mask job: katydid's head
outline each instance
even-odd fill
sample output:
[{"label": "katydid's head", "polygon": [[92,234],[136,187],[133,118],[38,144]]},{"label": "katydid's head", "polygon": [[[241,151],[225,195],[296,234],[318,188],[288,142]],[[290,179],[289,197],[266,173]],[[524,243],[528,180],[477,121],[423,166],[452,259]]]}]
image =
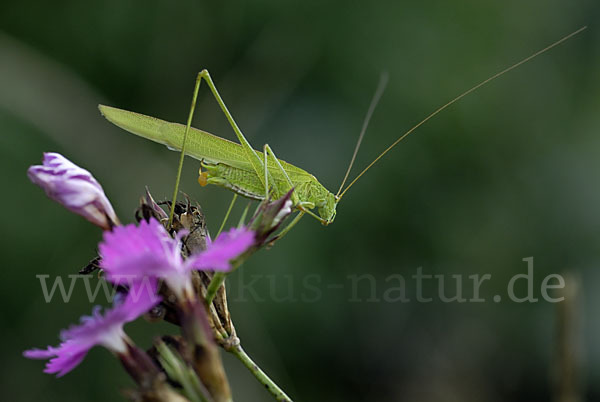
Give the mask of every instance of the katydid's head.
[{"label": "katydid's head", "polygon": [[328,225],[332,223],[335,219],[336,213],[337,200],[335,195],[329,192],[326,193],[325,201],[322,205],[318,207],[319,215],[323,220],[322,221],[323,225]]}]

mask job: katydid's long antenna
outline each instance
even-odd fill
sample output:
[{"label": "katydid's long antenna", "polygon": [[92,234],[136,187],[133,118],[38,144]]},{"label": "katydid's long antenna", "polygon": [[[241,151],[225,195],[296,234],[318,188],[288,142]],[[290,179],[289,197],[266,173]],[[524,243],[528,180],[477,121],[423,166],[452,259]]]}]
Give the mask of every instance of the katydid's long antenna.
[{"label": "katydid's long antenna", "polygon": [[526,58],[499,72],[469,89],[442,106],[437,109],[420,122],[407,131],[387,148],[364,169],[339,195],[338,202],[350,188],[376,163],[386,154],[407,136],[433,117],[448,107],[477,89],[538,56],[555,47],[578,34],[587,28],[587,26],[583,26],[577,30]]},{"label": "katydid's long antenna", "polygon": [[374,95],[372,99],[366,116],[364,120],[360,134],[356,144],[352,158],[338,191],[336,197],[339,195],[343,188],[343,187],[347,180],[350,172],[354,163],[359,149],[362,141],[365,134],[371,118],[378,103],[387,85],[389,78],[389,74],[385,72],[381,74],[378,86]]}]

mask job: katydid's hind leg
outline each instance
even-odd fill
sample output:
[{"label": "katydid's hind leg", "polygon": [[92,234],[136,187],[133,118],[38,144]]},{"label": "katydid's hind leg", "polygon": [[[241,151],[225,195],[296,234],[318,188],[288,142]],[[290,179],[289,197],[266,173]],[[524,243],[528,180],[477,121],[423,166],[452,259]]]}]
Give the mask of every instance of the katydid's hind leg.
[{"label": "katydid's hind leg", "polygon": [[[194,100],[195,106],[195,100],[201,79],[206,81],[214,97],[235,133],[249,161],[252,165],[255,173],[263,185],[267,196],[269,193],[269,183],[276,187],[276,183],[273,179],[268,169],[267,157],[265,156],[264,162],[251,146],[239,128],[221,97],[208,71],[204,68],[198,75]],[[300,201],[296,193],[292,192],[292,200],[296,206],[301,210],[300,217],[294,218],[293,225],[306,213],[323,222],[324,221],[310,210],[316,206],[312,203]],[[293,188],[293,184],[287,173],[283,168],[281,164],[267,144],[266,151],[271,154],[279,168],[288,182],[291,188]],[[291,229],[290,225],[283,230],[287,230]],[[276,192],[280,193],[277,188],[275,187]],[[191,125],[191,117],[189,123]]]},{"label": "katydid's hind leg", "polygon": [[[236,123],[221,97],[208,71],[205,69],[198,74],[199,79],[204,79],[207,83],[214,97],[236,135],[247,157],[259,179],[266,188],[268,188],[263,175],[263,171],[264,167],[261,159],[251,146]],[[267,176],[272,183],[273,181],[268,172],[267,171]]]}]

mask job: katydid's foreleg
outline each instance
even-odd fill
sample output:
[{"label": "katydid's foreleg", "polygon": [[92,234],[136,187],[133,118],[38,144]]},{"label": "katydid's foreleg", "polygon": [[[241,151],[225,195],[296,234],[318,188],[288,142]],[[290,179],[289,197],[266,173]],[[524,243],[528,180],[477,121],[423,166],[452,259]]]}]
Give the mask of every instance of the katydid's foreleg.
[{"label": "katydid's foreleg", "polygon": [[[267,168],[267,154],[271,156],[275,162],[276,165],[286,180],[289,186],[286,190],[288,191],[294,187],[293,183],[285,170],[269,145],[265,144],[263,148],[264,153],[265,167],[265,171]],[[291,194],[291,199],[294,205],[298,205],[300,201],[295,191]],[[275,188],[278,194],[281,194],[287,191],[277,191],[281,189]]]},{"label": "katydid's foreleg", "polygon": [[[277,158],[270,146],[267,144],[264,145],[265,152],[269,154],[273,159],[277,167],[280,171],[290,187],[287,190],[294,188],[294,185],[290,178],[288,174],[283,167],[281,163]],[[291,197],[292,202],[301,209],[306,208],[310,209],[314,208],[314,203],[307,202],[300,200],[298,196],[295,191],[293,191]]]},{"label": "katydid's foreleg", "polygon": [[[268,168],[268,156],[270,155],[274,160],[276,165],[286,180],[289,188],[283,189],[279,188],[278,184],[275,181],[272,186],[274,194],[281,195],[285,193],[294,187],[293,183],[272,150],[268,144],[265,144],[263,148],[265,165],[265,172]],[[291,199],[294,205],[299,204],[299,199],[297,195],[294,190],[291,195]]]},{"label": "katydid's foreleg", "polygon": [[[282,238],[295,226],[304,215],[306,213],[315,216],[318,220],[320,218],[302,206],[302,203],[295,191],[292,191],[291,198],[292,203],[300,210],[299,212],[290,223],[283,228],[276,236],[275,241]],[[263,148],[265,171],[265,181],[268,169],[268,156],[271,156],[282,173],[286,180],[290,189],[294,189],[293,183],[285,170],[268,144],[265,144]],[[274,191],[278,194],[284,193],[278,189],[276,183],[274,183]],[[267,190],[267,197],[268,195],[268,188]]]},{"label": "katydid's foreleg", "polygon": [[289,224],[278,233],[275,239],[275,240],[279,240],[285,236],[299,221],[303,216],[305,212],[304,211],[300,211]]},{"label": "katydid's foreleg", "polygon": [[[321,222],[321,223],[325,223],[326,221],[311,211],[309,210],[315,207],[314,203],[300,200],[300,199],[296,193],[296,191],[293,191],[291,197],[293,204],[303,213],[305,213],[315,218]],[[285,178],[289,186],[289,189],[293,189],[294,185],[289,176],[277,158],[273,151],[267,143],[264,147],[265,152],[270,154],[278,168],[282,174]],[[265,153],[265,162],[266,164],[267,158]],[[280,194],[283,192],[279,192]]]},{"label": "katydid's foreleg", "polygon": [[[299,214],[285,227],[280,232],[277,236],[276,240],[280,239],[295,226],[305,213],[307,213],[320,220],[322,219],[304,207],[313,208],[314,204],[301,201],[295,191],[292,191],[291,198],[292,203],[300,210]],[[263,148],[265,171],[265,180],[268,184],[267,174],[268,170],[268,156],[272,157],[275,163],[285,178],[289,187],[282,191],[278,186],[276,182],[273,183],[273,192],[276,194],[282,194],[290,189],[294,189],[293,183],[285,170],[268,144],[265,144]],[[266,191],[266,199],[268,199],[269,193],[269,189],[267,186]]]}]

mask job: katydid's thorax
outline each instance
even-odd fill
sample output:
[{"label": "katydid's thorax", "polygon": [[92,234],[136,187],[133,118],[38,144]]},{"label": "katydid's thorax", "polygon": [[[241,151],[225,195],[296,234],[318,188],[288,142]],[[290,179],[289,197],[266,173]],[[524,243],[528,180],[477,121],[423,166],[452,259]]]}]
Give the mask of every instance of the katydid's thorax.
[{"label": "katydid's thorax", "polygon": [[312,176],[312,180],[305,182],[303,187],[301,185],[296,188],[300,191],[297,191],[301,201],[312,203],[317,208],[319,216],[328,223],[332,222],[335,216],[336,204],[335,196],[329,191],[311,175]]},{"label": "katydid's thorax", "polygon": [[[229,189],[244,197],[256,200],[264,200],[265,192],[262,182],[253,171],[238,168],[222,163],[210,163],[204,160],[201,167],[205,170],[200,173],[199,183],[204,184],[212,184]],[[293,184],[295,192],[300,202],[314,205],[318,210],[319,217],[330,223],[335,215],[335,196],[330,192],[311,174],[295,166],[286,164],[285,169]],[[270,187],[271,192],[270,196],[274,199],[278,199],[285,195],[290,189],[287,181],[283,174],[276,169],[270,169],[271,176],[276,185]]]}]

